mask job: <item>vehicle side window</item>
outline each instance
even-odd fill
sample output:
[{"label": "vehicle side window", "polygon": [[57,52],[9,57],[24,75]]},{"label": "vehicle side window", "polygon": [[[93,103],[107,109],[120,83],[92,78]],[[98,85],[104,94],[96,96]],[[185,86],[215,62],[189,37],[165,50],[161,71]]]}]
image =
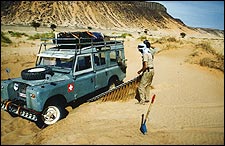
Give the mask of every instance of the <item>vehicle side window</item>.
[{"label": "vehicle side window", "polygon": [[101,52],[103,53],[100,53],[100,57],[99,55],[100,59],[100,61],[101,65],[107,64],[106,63],[105,58],[105,53]]},{"label": "vehicle side window", "polygon": [[94,54],[94,61],[95,65],[99,66],[100,64],[99,58],[99,54]]},{"label": "vehicle side window", "polygon": [[118,53],[118,57],[117,60],[120,61],[122,61],[123,55],[121,50],[116,52]]},{"label": "vehicle side window", "polygon": [[99,53],[94,54],[94,61],[97,66],[104,65],[106,64],[105,57],[105,53],[103,52]]},{"label": "vehicle side window", "polygon": [[91,56],[79,56],[77,61],[76,70],[76,71],[80,71],[91,68]]},{"label": "vehicle side window", "polygon": [[117,51],[111,51],[110,54],[110,64],[115,64],[116,62],[117,57],[116,52]]}]

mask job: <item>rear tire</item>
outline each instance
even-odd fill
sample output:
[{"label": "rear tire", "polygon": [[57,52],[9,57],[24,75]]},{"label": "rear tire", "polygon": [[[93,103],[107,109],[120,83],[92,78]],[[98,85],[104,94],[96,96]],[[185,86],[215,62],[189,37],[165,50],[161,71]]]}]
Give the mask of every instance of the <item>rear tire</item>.
[{"label": "rear tire", "polygon": [[116,78],[111,78],[109,81],[108,86],[108,90],[112,89],[119,85],[120,83],[120,81]]},{"label": "rear tire", "polygon": [[116,87],[116,82],[110,82],[108,88],[108,90],[112,89]]}]

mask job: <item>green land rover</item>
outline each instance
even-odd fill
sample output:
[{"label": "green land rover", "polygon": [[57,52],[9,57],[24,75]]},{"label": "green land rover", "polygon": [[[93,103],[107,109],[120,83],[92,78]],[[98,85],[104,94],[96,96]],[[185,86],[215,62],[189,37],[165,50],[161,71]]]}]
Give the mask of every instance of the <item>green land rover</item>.
[{"label": "green land rover", "polygon": [[[69,32],[57,33],[54,39],[43,39],[40,46],[35,65],[35,67],[26,69],[21,71],[21,77],[17,78],[11,78],[1,81],[1,108],[9,113],[13,116],[19,116],[35,122],[41,121],[46,125],[51,125],[65,117],[66,108],[70,102],[76,102],[78,99],[95,92],[104,89],[108,90],[113,86],[115,86],[122,82],[126,76],[126,70],[127,66],[124,51],[124,41],[120,40],[116,37],[104,37],[101,33],[95,32],[79,32],[73,33]],[[89,34],[86,36],[80,36],[85,33]],[[100,35],[102,39],[98,39]]]}]

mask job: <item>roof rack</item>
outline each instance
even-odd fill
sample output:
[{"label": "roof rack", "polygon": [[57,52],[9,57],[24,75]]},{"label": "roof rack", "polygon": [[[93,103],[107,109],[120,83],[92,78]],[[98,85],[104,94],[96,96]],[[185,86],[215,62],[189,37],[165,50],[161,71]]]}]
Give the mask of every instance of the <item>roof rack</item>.
[{"label": "roof rack", "polygon": [[[42,43],[41,44],[38,53],[39,55],[42,51],[43,48],[46,51],[54,51],[55,53],[59,51],[59,52],[61,51],[65,52],[62,50],[68,51],[72,53],[73,51],[74,55],[84,53],[83,51],[91,49],[92,53],[95,49],[93,48],[104,47],[108,47],[112,48],[110,46],[120,45],[124,43],[123,37],[119,36],[104,36],[104,38],[102,39],[97,40],[96,38],[82,38],[66,37],[62,38],[56,36],[55,38],[41,38]],[[49,45],[52,47],[47,47],[47,45]],[[66,58],[72,56],[65,56]],[[46,57],[49,55],[45,55]]]},{"label": "roof rack", "polygon": [[[123,38],[120,36],[108,36],[102,40],[95,40],[92,38],[41,38],[41,41],[45,41],[41,43],[46,46],[47,45],[55,45],[59,48],[61,49],[65,48],[74,49],[81,49],[85,47],[97,45],[110,45],[124,42],[124,40],[116,40],[119,38]],[[113,39],[115,40],[110,40]],[[49,42],[50,41],[52,42]]]}]

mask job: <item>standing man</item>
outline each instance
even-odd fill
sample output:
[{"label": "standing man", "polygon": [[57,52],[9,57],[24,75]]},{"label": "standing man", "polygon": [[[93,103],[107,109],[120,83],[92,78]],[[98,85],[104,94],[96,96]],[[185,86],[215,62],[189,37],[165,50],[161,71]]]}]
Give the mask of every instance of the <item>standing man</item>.
[{"label": "standing man", "polygon": [[150,52],[152,55],[152,56],[154,60],[154,55],[156,52],[156,51],[155,47],[152,46],[148,40],[144,40],[143,42],[150,51]]},{"label": "standing man", "polygon": [[154,74],[153,56],[151,53],[150,49],[148,48],[147,47],[145,43],[142,43],[138,45],[138,49],[140,53],[141,51],[142,57],[142,68],[136,73],[140,74],[142,73],[141,79],[137,90],[137,94],[135,98],[139,101],[140,104],[145,104],[145,102],[149,102],[150,90],[150,86],[152,82]]}]

